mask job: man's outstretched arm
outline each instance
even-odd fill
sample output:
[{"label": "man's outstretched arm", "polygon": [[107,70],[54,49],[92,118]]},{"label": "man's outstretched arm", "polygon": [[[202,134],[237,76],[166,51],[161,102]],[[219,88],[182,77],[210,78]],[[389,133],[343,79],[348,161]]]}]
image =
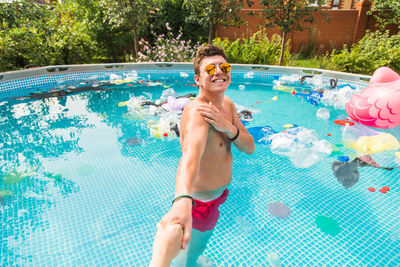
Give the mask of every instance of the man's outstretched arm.
[{"label": "man's outstretched arm", "polygon": [[[200,161],[204,151],[207,139],[209,124],[205,122],[200,114],[194,109],[194,108],[188,111],[186,124],[182,132],[183,139],[181,144],[182,148],[182,156],[179,164],[176,178],[175,197],[186,195],[192,195],[193,186],[198,174],[200,165]],[[183,197],[176,200],[173,204],[169,212],[164,216],[160,222],[161,224],[165,225],[177,223],[183,226],[183,235],[182,248],[185,249],[190,240],[190,236],[192,228],[192,199],[185,197]]]}]

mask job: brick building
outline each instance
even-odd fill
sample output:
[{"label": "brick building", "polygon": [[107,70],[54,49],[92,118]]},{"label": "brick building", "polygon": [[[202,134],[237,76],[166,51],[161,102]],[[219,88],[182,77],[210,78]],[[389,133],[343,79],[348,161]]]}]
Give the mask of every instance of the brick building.
[{"label": "brick building", "polygon": [[[308,23],[304,25],[307,29],[303,31],[293,31],[288,34],[288,37],[291,41],[292,52],[298,52],[305,49],[311,45],[315,45],[317,53],[323,53],[331,50],[335,48],[341,49],[344,44],[350,45],[360,40],[365,34],[367,30],[375,31],[377,29],[375,25],[376,21],[372,15],[368,15],[368,12],[371,8],[372,3],[368,0],[329,0],[326,5],[322,10],[314,13],[315,20],[313,24]],[[268,37],[275,33],[282,34],[278,28],[264,28],[265,21],[262,17],[262,6],[259,1],[255,1],[255,5],[245,8],[241,11],[240,16],[249,24],[246,26],[226,28],[220,25],[217,30],[217,36],[223,38],[235,39],[240,38],[248,38],[254,33],[261,29],[265,29]],[[391,25],[389,28],[391,34],[397,33],[398,29],[397,25]],[[322,15],[325,11],[330,19],[328,23]],[[254,15],[248,13],[253,11]]]}]

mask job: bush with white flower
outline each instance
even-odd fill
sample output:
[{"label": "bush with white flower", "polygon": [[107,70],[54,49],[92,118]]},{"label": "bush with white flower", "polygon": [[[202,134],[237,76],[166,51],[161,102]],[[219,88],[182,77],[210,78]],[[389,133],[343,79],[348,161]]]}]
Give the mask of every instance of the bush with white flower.
[{"label": "bush with white flower", "polygon": [[[180,30],[178,35],[174,36],[172,32],[168,22],[166,24],[167,32],[166,34],[162,34],[157,37],[153,46],[147,41],[142,38],[139,42],[141,49],[138,55],[137,62],[186,62],[191,61],[194,57],[197,50],[200,45],[197,43],[193,45],[191,41],[182,40],[182,31]],[[154,35],[156,34],[152,33]]]}]

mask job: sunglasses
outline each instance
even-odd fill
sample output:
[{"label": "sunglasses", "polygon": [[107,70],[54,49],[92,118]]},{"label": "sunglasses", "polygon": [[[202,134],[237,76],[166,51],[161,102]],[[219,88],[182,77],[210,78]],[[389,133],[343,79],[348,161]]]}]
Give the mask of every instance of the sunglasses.
[{"label": "sunglasses", "polygon": [[[216,71],[216,65],[212,64],[205,66],[205,70],[209,75],[213,75]],[[221,63],[219,66],[222,72],[227,73],[231,71],[231,65],[228,63]]]}]

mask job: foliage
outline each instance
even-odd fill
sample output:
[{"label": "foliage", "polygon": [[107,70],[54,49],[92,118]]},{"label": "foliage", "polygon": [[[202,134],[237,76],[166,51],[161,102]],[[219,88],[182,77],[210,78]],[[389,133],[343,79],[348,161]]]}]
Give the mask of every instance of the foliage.
[{"label": "foliage", "polygon": [[[218,25],[229,26],[238,26],[245,23],[238,14],[242,9],[244,4],[244,0],[229,0],[225,1],[205,0],[201,1],[195,0],[186,0],[191,9],[192,12],[190,17],[188,17],[188,21],[193,20],[197,21],[203,25],[209,27],[209,33],[208,42],[211,43],[214,38],[216,30]],[[250,0],[246,0],[246,4],[250,7],[254,2]]]},{"label": "foliage", "polygon": [[17,1],[19,2],[0,3],[0,30],[4,31],[10,28],[19,28],[24,26],[28,27],[33,26],[41,26],[39,22],[48,16],[49,16],[51,10],[51,6],[42,5],[38,5],[30,1]]},{"label": "foliage", "polygon": [[289,66],[296,67],[308,68],[327,69],[325,57],[321,56],[316,56],[312,57],[304,58],[304,56],[300,54],[294,54],[296,55],[291,55],[290,59],[287,65]]},{"label": "foliage", "polygon": [[[155,8],[149,18],[149,24],[147,28],[147,32],[154,32],[157,34],[166,34],[168,31],[165,25],[168,22],[172,32],[174,35],[178,35],[180,30],[182,33],[182,39],[187,41],[191,40],[193,42],[205,42],[207,39],[208,29],[198,18],[197,14],[191,11],[191,7],[186,0],[162,0],[160,3],[159,8]],[[149,38],[151,43],[154,43],[153,35],[145,37]]]},{"label": "foliage", "polygon": [[78,16],[83,16],[83,12],[80,8],[80,6],[68,2],[61,5],[57,5],[52,16],[47,21],[47,27],[53,30],[52,34],[48,36],[49,46],[50,64],[67,64],[90,63],[94,54],[96,53],[96,46],[91,36],[87,27],[87,24],[76,19]]},{"label": "foliage", "polygon": [[309,30],[309,34],[308,43],[304,44],[302,44],[299,50],[300,50],[300,56],[302,56],[304,58],[311,58],[315,55],[320,53],[321,52],[317,50],[317,46],[320,36],[320,32],[317,25],[315,25],[312,30],[310,28]]},{"label": "foliage", "polygon": [[49,64],[49,55],[47,54],[48,46],[45,39],[42,34],[39,33],[37,28],[31,27],[23,27],[21,28],[13,28],[6,32],[0,32],[0,71],[5,71],[18,69],[30,65],[41,66]]},{"label": "foliage", "polygon": [[31,2],[21,1],[22,2],[0,3],[0,17],[2,20],[0,26],[0,71],[14,70],[29,65],[39,65],[46,64],[48,57],[44,55],[48,49],[46,35],[49,31],[46,26],[44,20],[51,12],[49,7],[37,5]]},{"label": "foliage", "polygon": [[[221,46],[224,50],[227,56],[228,61],[232,63],[255,64],[262,64],[273,65],[278,63],[280,58],[280,51],[281,37],[275,33],[270,40],[264,31],[258,31],[249,38],[247,39],[238,39],[232,42],[227,39],[222,40],[219,38],[214,39],[213,42],[216,45]],[[288,62],[290,57],[290,53],[288,49],[284,56],[284,63]],[[290,46],[290,42],[288,45]]]},{"label": "foliage", "polygon": [[[95,46],[90,37],[84,23],[75,20],[81,12],[78,7],[71,4],[57,5],[50,7],[35,4],[30,1],[17,2],[2,4],[2,13],[7,15],[3,19],[3,27],[0,33],[0,71],[5,71],[23,68],[30,66],[41,66],[55,64],[64,64],[87,63],[91,62],[91,56],[95,51]],[[27,15],[30,8],[31,14]]]},{"label": "foliage", "polygon": [[321,6],[325,5],[326,0],[261,0],[260,3],[264,6],[263,15],[266,21],[266,27],[278,27],[282,32],[282,39],[281,58],[278,64],[281,64],[283,59],[284,54],[287,35],[290,31],[295,30],[301,31],[304,30],[303,23],[309,22],[312,23],[314,19],[312,12],[319,10]]},{"label": "foliage", "polygon": [[191,61],[195,54],[199,45],[197,44],[192,44],[190,40],[186,41],[182,39],[182,34],[181,30],[175,38],[168,23],[166,23],[166,27],[168,31],[167,34],[162,34],[157,37],[156,41],[157,45],[151,46],[149,42],[143,39],[139,43],[142,49],[139,53],[138,57],[138,61],[141,62],[145,61],[152,62],[182,62]]},{"label": "foliage", "polygon": [[110,19],[111,18],[110,22],[116,27],[120,27],[126,25],[133,35],[133,42],[135,54],[136,58],[138,55],[139,49],[138,42],[140,34],[145,28],[147,24],[147,21],[151,13],[156,6],[156,2],[152,0],[101,0],[107,7],[107,13]]},{"label": "foliage", "polygon": [[341,51],[333,50],[329,58],[327,56],[328,67],[335,70],[349,72],[367,74],[371,74],[378,68],[382,66],[387,66],[400,73],[400,34],[389,36],[388,30],[384,33],[377,31],[375,32],[368,32],[358,43],[353,45],[350,50],[346,45]]},{"label": "foliage", "polygon": [[379,25],[381,29],[383,29],[389,24],[397,24],[400,30],[400,23],[399,25],[400,17],[400,0],[374,0],[372,8],[369,12],[369,14],[373,14],[376,18]]},{"label": "foliage", "polygon": [[87,29],[96,45],[97,51],[93,58],[93,62],[114,62],[123,61],[133,52],[133,35],[132,30],[127,23],[121,23],[121,21],[115,17],[112,10],[110,11],[107,1],[89,0],[66,0],[68,1],[80,5],[85,12],[81,21],[84,22]]}]

